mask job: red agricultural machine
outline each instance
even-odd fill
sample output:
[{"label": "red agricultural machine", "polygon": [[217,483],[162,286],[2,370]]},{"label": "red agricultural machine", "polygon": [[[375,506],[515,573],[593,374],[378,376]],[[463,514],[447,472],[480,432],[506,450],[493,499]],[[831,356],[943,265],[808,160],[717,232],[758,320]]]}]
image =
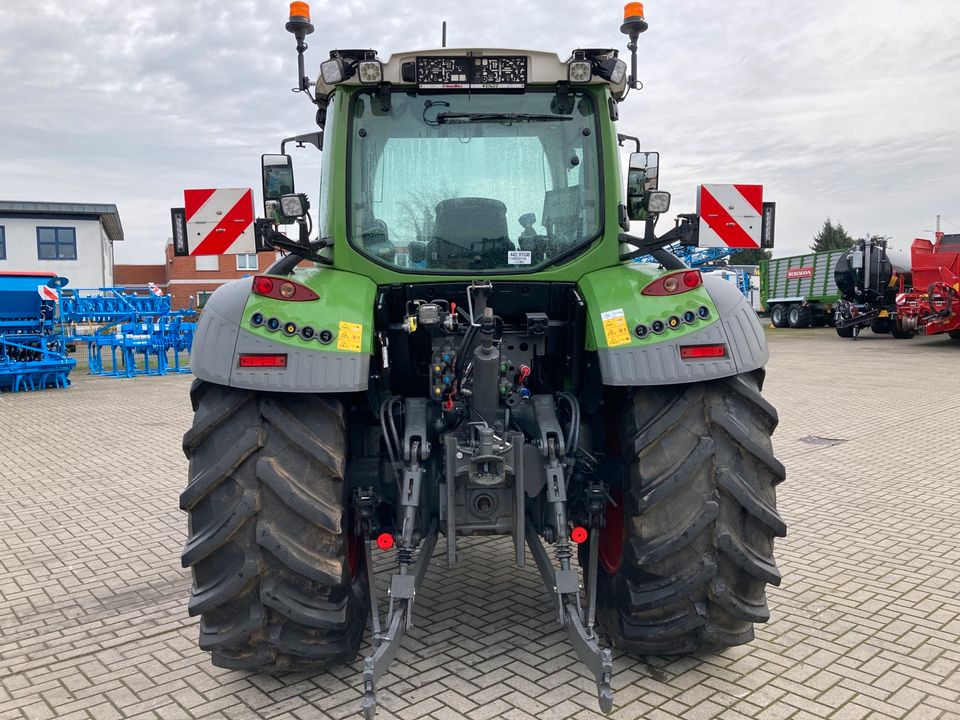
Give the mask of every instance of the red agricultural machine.
[{"label": "red agricultural machine", "polygon": [[951,338],[960,340],[960,234],[949,234],[938,233],[934,242],[924,239],[915,239],[911,248],[912,281],[913,289],[897,296],[897,325],[901,332],[929,335],[948,333]]}]

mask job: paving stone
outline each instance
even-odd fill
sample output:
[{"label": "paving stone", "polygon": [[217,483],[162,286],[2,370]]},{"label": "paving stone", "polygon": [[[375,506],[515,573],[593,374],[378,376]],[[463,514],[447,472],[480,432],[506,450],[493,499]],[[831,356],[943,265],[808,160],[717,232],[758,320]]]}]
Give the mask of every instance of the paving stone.
[{"label": "paving stone", "polygon": [[[867,334],[855,343],[840,341],[832,331],[773,331],[765,394],[782,418],[773,444],[789,475],[776,494],[790,534],[775,545],[784,585],[767,590],[772,619],[751,643],[708,656],[636,659],[615,652],[616,720],[699,718],[764,719],[960,718],[960,454],[955,443],[928,444],[960,410],[960,395],[943,391],[943,372],[957,363],[956,349],[941,338],[917,338],[907,343]],[[178,564],[187,524],[177,505],[187,471],[179,440],[190,422],[189,375],[118,380],[80,376],[70,390],[0,395],[0,718],[138,718],[235,720],[285,718],[332,720],[359,717],[361,660],[323,674],[270,677],[215,668],[196,646],[197,622],[185,614],[191,576]],[[593,684],[553,619],[552,608],[533,565],[516,570],[507,538],[461,539],[461,563],[448,570],[439,550],[417,599],[416,622],[382,685],[379,720],[455,719],[560,720],[598,717]],[[800,442],[808,434],[845,439],[829,448]],[[390,567],[380,562],[377,577],[384,583]]]}]

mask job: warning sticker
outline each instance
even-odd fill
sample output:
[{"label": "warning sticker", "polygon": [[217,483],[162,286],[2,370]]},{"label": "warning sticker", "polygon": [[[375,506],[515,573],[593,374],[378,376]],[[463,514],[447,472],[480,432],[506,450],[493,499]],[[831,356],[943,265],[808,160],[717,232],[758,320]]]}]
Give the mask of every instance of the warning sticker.
[{"label": "warning sticker", "polygon": [[615,347],[632,343],[629,330],[626,323],[624,311],[621,308],[601,313],[601,317],[606,340],[608,347]]},{"label": "warning sticker", "polygon": [[340,320],[338,330],[337,349],[353,352],[361,352],[363,325],[359,323],[351,323]]},{"label": "warning sticker", "polygon": [[528,265],[532,263],[532,251],[512,250],[508,252],[508,264],[513,265]]}]

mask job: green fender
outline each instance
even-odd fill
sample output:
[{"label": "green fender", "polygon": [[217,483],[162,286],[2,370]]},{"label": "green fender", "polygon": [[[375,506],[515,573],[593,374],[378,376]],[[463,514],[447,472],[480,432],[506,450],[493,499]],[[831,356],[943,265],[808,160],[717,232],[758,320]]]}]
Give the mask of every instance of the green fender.
[{"label": "green fender", "polygon": [[[261,296],[252,292],[252,277],[225,284],[209,298],[199,321],[191,359],[192,372],[200,379],[233,387],[281,392],[307,392],[322,393],[363,391],[367,388],[373,341],[373,315],[376,287],[370,279],[353,273],[324,268],[298,268],[292,276],[275,276],[275,283],[293,280],[313,289],[320,297],[307,301],[290,301]],[[285,355],[286,367],[240,367],[240,355]]]},{"label": "green fender", "polygon": [[[644,296],[641,291],[653,281],[667,274],[653,265],[627,264],[589,273],[579,281],[579,290],[586,303],[588,319],[586,350],[597,352],[603,384],[619,386],[678,384],[731,376],[762,367],[769,358],[763,332],[756,314],[736,287],[718,277],[703,274],[703,284],[691,290],[664,296]],[[715,358],[683,359],[680,348],[702,345],[723,346],[723,355]]]}]

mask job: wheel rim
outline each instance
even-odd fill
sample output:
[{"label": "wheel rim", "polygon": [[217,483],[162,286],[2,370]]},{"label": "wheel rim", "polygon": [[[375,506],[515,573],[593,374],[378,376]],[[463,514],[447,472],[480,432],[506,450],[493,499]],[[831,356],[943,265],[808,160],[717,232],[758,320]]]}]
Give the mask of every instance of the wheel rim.
[{"label": "wheel rim", "polygon": [[624,513],[622,488],[611,488],[610,494],[616,505],[608,502],[605,512],[605,526],[600,535],[598,555],[600,565],[608,574],[615,574],[619,568],[622,560],[624,537]]}]

